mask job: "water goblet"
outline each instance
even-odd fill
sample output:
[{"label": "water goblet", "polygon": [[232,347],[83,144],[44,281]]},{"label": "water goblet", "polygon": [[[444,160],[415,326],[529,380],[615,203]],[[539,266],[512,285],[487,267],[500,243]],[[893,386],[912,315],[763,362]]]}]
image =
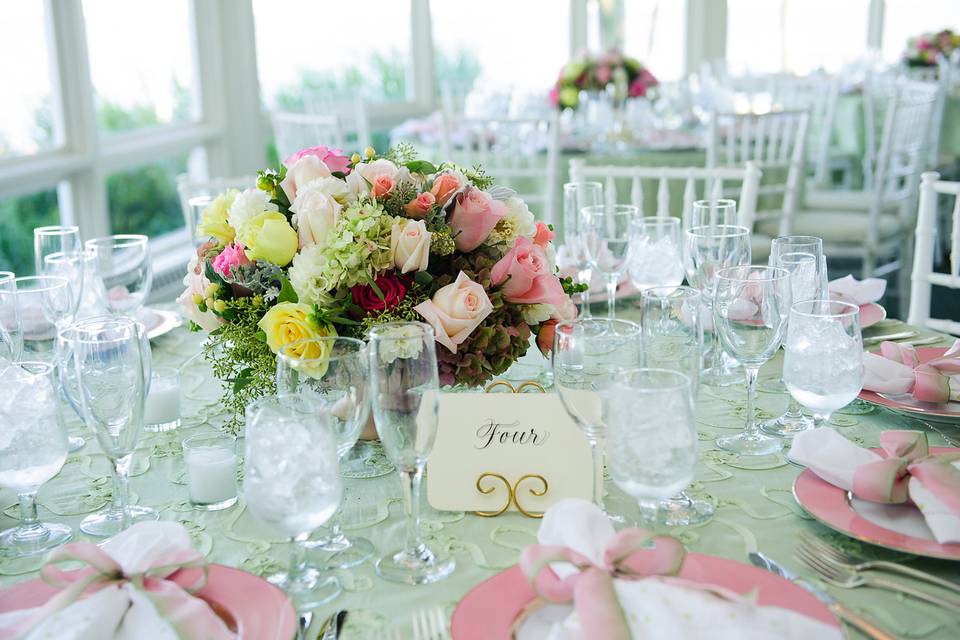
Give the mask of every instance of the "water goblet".
[{"label": "water goblet", "polygon": [[[586,436],[591,447],[594,481],[593,502],[606,512],[604,503],[603,466],[607,426],[607,413],[616,409],[604,400],[603,391],[612,384],[619,370],[637,368],[641,363],[641,344],[642,338],[640,326],[633,322],[607,318],[593,318],[561,322],[556,325],[552,355],[555,387],[566,411]],[[623,520],[619,516],[607,513],[616,522]]]},{"label": "water goblet", "polygon": [[814,301],[795,303],[791,308],[785,348],[783,377],[791,396],[813,412],[815,425],[819,427],[828,423],[832,412],[845,406],[855,399],[862,389],[863,379],[863,349],[858,306],[833,300],[820,299]]},{"label": "water goblet", "polygon": [[0,367],[4,367],[21,359],[22,341],[18,308],[14,294],[16,287],[16,277],[13,272],[5,271],[0,271]]},{"label": "water goblet", "polygon": [[3,426],[4,438],[0,439],[0,487],[11,488],[19,497],[21,521],[20,526],[0,532],[0,556],[21,557],[43,553],[72,539],[72,528],[63,524],[38,522],[36,499],[39,488],[61,470],[68,453],[67,435],[57,418],[55,404],[57,391],[53,364],[40,362],[15,362],[0,370],[0,384],[4,391],[0,400],[0,422]]},{"label": "water goblet", "polygon": [[563,241],[562,245],[574,260],[578,283],[587,285],[588,289],[580,294],[580,317],[587,318],[591,316],[589,287],[592,275],[591,267],[583,245],[582,221],[580,213],[584,207],[600,205],[603,201],[602,184],[598,182],[564,183]]},{"label": "water goblet", "polygon": [[672,497],[677,495],[692,482],[696,463],[698,442],[695,419],[693,394],[689,377],[677,371],[652,368],[621,369],[604,392],[615,409],[608,413],[608,425],[610,452],[608,457],[611,475],[615,483],[625,492],[639,501],[642,526],[653,524],[680,525],[703,521],[710,516],[695,515],[693,522],[681,518],[673,520],[668,506]]},{"label": "water goblet", "polygon": [[721,448],[742,455],[764,455],[777,452],[783,447],[780,439],[760,433],[755,417],[756,380],[759,368],[775,354],[781,343],[786,329],[791,300],[790,273],[786,269],[764,266],[725,267],[718,272],[714,305],[714,323],[723,349],[743,364],[746,372],[747,401],[745,430],[740,434],[718,438],[715,443]]},{"label": "water goblet", "polygon": [[[304,339],[285,346],[278,352],[276,374],[277,395],[282,396],[299,393],[310,395],[323,406],[336,436],[338,460],[342,462],[355,446],[369,416],[369,362],[365,343],[357,339],[333,336]],[[307,549],[329,552],[324,568],[348,568],[362,563],[375,554],[375,547],[367,538],[349,537],[341,530],[342,506],[330,520],[328,536],[318,540],[311,539],[306,543]],[[347,501],[347,492],[344,486],[343,503]]]},{"label": "water goblet", "polygon": [[639,291],[651,287],[681,284],[685,275],[681,256],[680,219],[663,216],[654,216],[635,219],[631,222],[630,229],[628,272],[631,283]]},{"label": "water goblet", "polygon": [[597,271],[605,278],[608,304],[608,318],[615,319],[616,289],[627,268],[631,221],[638,216],[639,208],[632,205],[603,204],[584,207],[581,211],[582,239],[584,250],[592,269]]},{"label": "water goblet", "polygon": [[376,562],[377,575],[388,581],[415,584],[436,582],[450,575],[456,566],[454,558],[440,555],[425,545],[420,530],[420,494],[423,472],[436,436],[439,405],[439,377],[435,351],[435,339],[432,327],[421,322],[397,322],[378,325],[369,331],[371,401],[376,427],[386,453],[399,472],[403,484],[406,519],[406,542],[402,549],[389,553]]},{"label": "water goblet", "polygon": [[69,255],[80,253],[83,249],[80,237],[79,226],[64,226],[54,225],[34,228],[34,266],[36,276],[44,273],[45,257],[51,254],[65,254]]},{"label": "water goblet", "polygon": [[[76,318],[80,316],[81,305],[89,307],[91,295],[95,290],[85,281],[90,271],[90,266],[94,260],[94,256],[92,252],[85,250],[79,250],[70,252],[56,252],[48,254],[44,257],[42,273],[46,275],[57,276],[65,278],[70,282],[73,299],[72,315]],[[86,317],[99,314],[94,312],[82,314]]]},{"label": "water goblet", "polygon": [[86,248],[94,253],[96,281],[94,285],[101,302],[111,314],[132,315],[144,305],[152,286],[152,265],[147,235],[122,234],[92,239],[86,242]]}]

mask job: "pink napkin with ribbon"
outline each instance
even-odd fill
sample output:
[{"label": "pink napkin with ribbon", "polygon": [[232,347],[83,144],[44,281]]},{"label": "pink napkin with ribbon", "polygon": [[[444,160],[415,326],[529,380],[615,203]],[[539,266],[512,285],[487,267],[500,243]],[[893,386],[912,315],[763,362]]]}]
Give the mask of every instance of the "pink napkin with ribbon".
[{"label": "pink napkin with ribbon", "polygon": [[[54,550],[48,556],[40,576],[45,582],[62,590],[41,606],[0,614],[0,638],[35,640],[54,638],[66,640],[131,640],[145,638],[164,640],[235,640],[236,636],[202,599],[192,596],[190,591],[202,588],[205,578],[206,558],[191,547],[189,534],[181,524],[161,521],[138,523],[99,546],[88,542],[74,542]],[[170,579],[179,569],[204,568],[200,582],[187,589]],[[57,562],[81,562],[86,567],[73,571],[64,571],[57,567]]]},{"label": "pink napkin with ribbon", "polygon": [[869,391],[893,395],[911,394],[914,399],[922,402],[943,403],[960,400],[960,339],[941,356],[922,365],[914,347],[891,342],[881,343],[881,354],[864,353],[864,377],[863,388]]},{"label": "pink napkin with ribbon", "polygon": [[709,637],[716,640],[774,638],[805,640],[811,638],[840,639],[840,630],[795,612],[775,607],[757,606],[752,597],[675,577],[684,564],[685,550],[678,540],[639,529],[626,529],[617,533],[604,513],[592,503],[579,499],[565,499],[556,503],[546,512],[538,534],[539,544],[527,546],[521,554],[520,566],[539,596],[552,603],[573,605],[571,613],[560,622],[554,623],[544,637],[548,640],[570,640],[582,638],[603,638],[607,640],[628,640],[632,638],[682,638]]},{"label": "pink napkin with ribbon", "polygon": [[827,426],[796,434],[788,458],[807,467],[822,479],[865,500],[888,504],[914,503],[921,512],[935,539],[942,544],[960,542],[960,453],[929,455],[926,433],[921,431],[893,430],[880,433],[882,455],[858,446]]},{"label": "pink napkin with ribbon", "polygon": [[833,280],[828,283],[828,290],[831,298],[859,306],[876,302],[883,297],[887,284],[885,280],[877,278],[867,278],[863,280],[858,280],[851,275],[847,275],[843,278]]}]

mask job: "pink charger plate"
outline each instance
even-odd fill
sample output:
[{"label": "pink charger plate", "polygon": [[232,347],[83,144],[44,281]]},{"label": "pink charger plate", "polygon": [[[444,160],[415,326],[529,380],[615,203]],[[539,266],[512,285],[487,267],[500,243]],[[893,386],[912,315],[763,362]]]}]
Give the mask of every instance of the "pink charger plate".
[{"label": "pink charger plate", "polygon": [[[924,416],[960,420],[960,411],[947,405],[914,401],[910,396],[904,395],[900,400],[885,394],[882,395],[872,391],[862,390],[858,397],[863,401],[887,407],[894,410],[914,414],[918,416]],[[917,347],[916,351],[921,364],[942,356],[949,349],[945,347]]]},{"label": "pink charger plate", "polygon": [[[824,525],[858,540],[883,547],[929,557],[954,560],[960,560],[960,543],[941,544],[933,540],[908,535],[889,529],[867,519],[858,513],[852,506],[847,492],[821,479],[811,469],[806,469],[794,481],[793,492],[796,501],[812,516]],[[945,453],[954,452],[959,449],[946,447],[930,447],[930,453]],[[880,454],[881,449],[872,449]]]},{"label": "pink charger plate", "polygon": [[[744,594],[754,590],[758,591],[758,604],[788,609],[836,627],[841,625],[827,607],[805,589],[771,573],[740,562],[713,556],[690,553],[686,557],[679,576],[695,582],[719,586]],[[513,622],[536,597],[519,566],[514,566],[477,585],[461,600],[453,614],[451,628],[453,640],[511,640]]]},{"label": "pink charger plate", "polygon": [[[207,602],[215,612],[239,638],[262,640],[291,640],[297,631],[297,617],[290,601],[282,591],[259,577],[232,567],[211,563],[208,567],[207,585],[194,594]],[[0,613],[24,608],[40,606],[60,590],[50,586],[38,578],[9,587],[0,591]],[[200,569],[179,570],[172,579],[185,587],[196,583],[200,576]]]},{"label": "pink charger plate", "polygon": [[867,303],[859,307],[860,313],[860,322],[861,328],[868,328],[886,319],[887,313],[884,307],[876,303]]}]

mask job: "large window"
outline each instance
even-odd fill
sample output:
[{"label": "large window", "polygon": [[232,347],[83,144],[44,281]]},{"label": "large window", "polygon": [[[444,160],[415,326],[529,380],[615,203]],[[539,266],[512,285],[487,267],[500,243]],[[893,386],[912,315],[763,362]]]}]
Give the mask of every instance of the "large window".
[{"label": "large window", "polygon": [[675,0],[631,0],[625,3],[623,24],[624,50],[626,54],[639,58],[658,79],[666,81],[678,80],[683,76],[685,68],[685,25],[686,2],[679,2]]},{"label": "large window", "polygon": [[920,2],[913,0],[886,0],[884,10],[882,52],[884,60],[890,62],[897,62],[905,50],[908,40],[926,32],[936,32],[946,29],[960,30],[960,3],[956,0],[924,0]]},{"label": "large window", "polygon": [[59,218],[58,196],[55,188],[8,199],[0,199],[0,271],[12,271],[20,275],[31,275],[34,271],[33,238],[33,228],[41,226],[58,224]]}]

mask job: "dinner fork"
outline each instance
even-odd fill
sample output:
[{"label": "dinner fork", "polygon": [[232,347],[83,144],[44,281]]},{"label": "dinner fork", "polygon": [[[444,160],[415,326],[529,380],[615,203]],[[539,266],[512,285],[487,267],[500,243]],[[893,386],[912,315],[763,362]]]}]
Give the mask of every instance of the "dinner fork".
[{"label": "dinner fork", "polygon": [[856,573],[869,570],[877,570],[897,573],[930,583],[960,594],[960,584],[939,577],[913,568],[886,561],[862,561],[842,551],[804,531],[800,536],[802,545],[806,546],[815,556],[818,552],[821,558],[834,563],[849,571]]},{"label": "dinner fork", "polygon": [[795,557],[812,569],[827,583],[840,588],[876,587],[904,594],[949,610],[955,610],[960,607],[960,599],[937,596],[921,590],[880,577],[861,575],[848,570],[823,558],[820,554],[801,543],[796,549]]},{"label": "dinner fork", "polygon": [[414,636],[414,640],[449,640],[450,637],[447,630],[446,618],[443,609],[439,607],[428,609],[422,609],[415,611],[412,615],[412,620]]}]

